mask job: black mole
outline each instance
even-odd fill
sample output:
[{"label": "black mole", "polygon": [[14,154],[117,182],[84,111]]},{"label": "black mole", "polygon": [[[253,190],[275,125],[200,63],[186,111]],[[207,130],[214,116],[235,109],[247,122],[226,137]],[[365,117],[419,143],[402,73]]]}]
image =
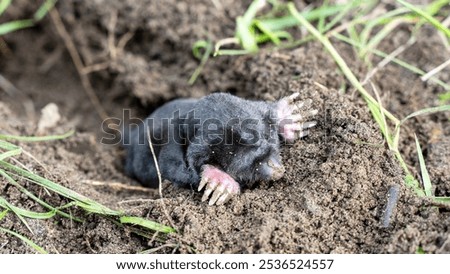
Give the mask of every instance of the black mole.
[{"label": "black mole", "polygon": [[207,200],[212,195],[209,204],[223,204],[234,195],[239,194],[243,186],[259,181],[278,180],[283,176],[284,170],[280,155],[280,145],[285,142],[291,142],[308,134],[308,129],[316,125],[314,121],[306,120],[318,112],[311,109],[311,100],[297,101],[298,93],[275,102],[255,101],[246,100],[226,93],[215,93],[199,99],[179,99],[166,103],[155,111],[141,124],[129,132],[124,132],[124,146],[127,151],[125,170],[128,175],[137,179],[143,184],[150,187],[158,187],[158,177],[147,137],[150,135],[162,177],[179,186],[190,186],[201,190],[206,186],[202,201]]}]

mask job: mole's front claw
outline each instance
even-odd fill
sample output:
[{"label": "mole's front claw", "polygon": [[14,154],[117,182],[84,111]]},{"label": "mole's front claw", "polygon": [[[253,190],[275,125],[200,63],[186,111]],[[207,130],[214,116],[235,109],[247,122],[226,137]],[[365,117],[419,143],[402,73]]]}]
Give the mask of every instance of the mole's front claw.
[{"label": "mole's front claw", "polygon": [[290,96],[282,99],[277,103],[276,112],[278,125],[280,134],[286,141],[291,142],[297,138],[301,138],[309,134],[308,129],[316,125],[316,121],[308,121],[309,118],[316,115],[318,111],[314,109],[311,109],[312,105],[312,99],[307,99],[303,101],[296,101],[300,93],[295,93]]},{"label": "mole's front claw", "polygon": [[212,192],[212,196],[209,201],[209,205],[221,205],[225,203],[232,197],[240,193],[240,187],[238,183],[230,176],[226,173],[215,167],[208,165],[204,165],[199,186],[198,191],[200,191],[206,186],[202,201],[207,201]]}]

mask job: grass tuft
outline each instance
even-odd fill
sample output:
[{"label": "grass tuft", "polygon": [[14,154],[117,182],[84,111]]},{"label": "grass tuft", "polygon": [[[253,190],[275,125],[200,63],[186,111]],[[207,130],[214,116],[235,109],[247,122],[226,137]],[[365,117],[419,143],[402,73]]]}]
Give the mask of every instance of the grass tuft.
[{"label": "grass tuft", "polygon": [[[71,136],[75,132],[71,131],[63,135],[43,136],[36,137],[34,136],[22,136],[0,135],[0,177],[6,178],[6,182],[13,186],[37,203],[48,210],[47,212],[36,212],[17,207],[7,201],[5,197],[0,196],[0,207],[6,209],[1,213],[0,220],[9,212],[14,213],[33,235],[31,227],[27,223],[26,218],[37,219],[49,219],[57,215],[76,221],[81,222],[84,220],[63,211],[70,207],[77,207],[83,209],[86,213],[93,214],[98,214],[110,219],[119,224],[132,227],[137,226],[141,228],[137,233],[143,236],[150,237],[155,231],[165,233],[171,233],[176,232],[173,228],[139,217],[127,215],[123,212],[111,209],[87,197],[59,184],[47,179],[8,161],[13,158],[15,163],[21,163],[12,157],[18,156],[22,153],[23,149],[19,146],[12,144],[4,140],[16,140],[32,142],[58,140]],[[44,188],[48,192],[54,192],[70,201],[62,206],[56,207],[49,204],[34,194],[19,183],[16,179],[21,179]],[[6,232],[19,238],[40,252],[45,253],[45,251],[23,236],[12,231],[3,229]],[[134,228],[130,230],[136,231]]]},{"label": "grass tuft", "polygon": [[[25,19],[12,21],[0,24],[0,36],[3,35],[20,30],[21,29],[27,28],[32,26],[44,18],[47,14],[54,6],[58,0],[46,0],[38,9],[34,14],[32,19]],[[10,0],[0,0],[0,16],[5,12],[10,5],[12,1]]]},{"label": "grass tuft", "polygon": [[421,171],[423,186],[426,197],[427,196],[431,197],[432,195],[432,189],[431,180],[428,172],[426,167],[422,151],[419,141],[416,135],[415,136],[416,148],[417,150],[420,167]]}]

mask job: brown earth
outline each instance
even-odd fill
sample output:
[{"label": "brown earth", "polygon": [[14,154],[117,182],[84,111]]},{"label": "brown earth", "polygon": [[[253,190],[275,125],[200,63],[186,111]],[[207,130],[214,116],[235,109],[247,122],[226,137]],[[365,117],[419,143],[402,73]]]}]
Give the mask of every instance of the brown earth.
[{"label": "brown earth", "polygon": [[[155,107],[171,98],[192,96],[198,97],[217,90],[226,91],[248,98],[271,100],[299,91],[302,98],[312,98],[320,112],[317,126],[309,137],[283,148],[283,158],[287,171],[285,177],[277,182],[258,184],[224,206],[209,206],[200,201],[200,194],[192,190],[175,188],[168,181],[164,185],[164,200],[171,219],[179,232],[163,241],[145,238],[115,224],[112,220],[95,215],[86,215],[77,208],[71,213],[86,220],[80,224],[61,217],[44,220],[28,220],[33,236],[12,213],[0,221],[0,226],[24,234],[51,253],[134,253],[152,249],[157,252],[247,253],[414,253],[420,248],[429,253],[450,253],[449,209],[432,207],[428,200],[417,198],[410,189],[404,186],[401,168],[389,151],[363,100],[349,86],[339,72],[333,61],[317,42],[312,42],[295,49],[276,51],[263,51],[253,56],[218,57],[209,61],[200,77],[192,87],[186,82],[199,63],[191,54],[192,44],[199,39],[217,40],[234,34],[234,18],[244,12],[250,1],[217,1],[201,0],[189,5],[180,1],[97,1],[59,1],[58,9],[86,65],[106,64],[102,69],[89,75],[97,95],[109,115],[119,118],[124,108],[132,109],[135,116],[144,117]],[[76,135],[64,140],[40,143],[19,143],[37,161],[24,154],[17,159],[31,170],[113,208],[168,224],[157,191],[128,188],[137,184],[122,173],[120,148],[101,144],[101,120],[85,93],[69,56],[50,19],[46,18],[38,27],[4,36],[11,53],[0,58],[0,74],[11,81],[20,91],[13,94],[0,92],[0,133],[27,135],[35,135],[41,109],[49,102],[56,102],[63,117],[58,126],[46,133],[51,134],[63,133],[75,126]],[[414,173],[419,171],[414,141],[414,132],[420,138],[436,196],[450,196],[449,113],[418,117],[407,122],[402,133],[401,148]],[[373,81],[379,92],[385,107],[400,117],[422,108],[439,104],[437,95],[444,90],[431,83],[424,83],[415,75],[398,66],[390,64],[374,76]],[[401,58],[427,71],[444,62],[449,56],[434,29],[424,27],[417,42],[402,54]],[[0,195],[16,206],[38,211],[43,209],[0,178]],[[33,253],[33,249],[14,237],[0,233],[0,253]],[[382,225],[389,189],[394,186],[399,187],[399,200],[387,228]],[[379,47],[389,53],[408,40],[409,29],[402,27]],[[359,78],[364,78],[365,72],[351,48],[340,44],[338,48]],[[65,199],[22,180],[23,185],[53,205],[67,204]],[[448,68],[438,76],[444,81],[450,81],[450,72]]]}]

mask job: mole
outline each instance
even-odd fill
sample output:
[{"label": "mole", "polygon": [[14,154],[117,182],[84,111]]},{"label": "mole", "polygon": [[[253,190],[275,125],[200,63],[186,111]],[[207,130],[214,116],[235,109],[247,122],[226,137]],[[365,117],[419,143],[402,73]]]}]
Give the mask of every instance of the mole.
[{"label": "mole", "polygon": [[281,178],[285,172],[280,153],[280,145],[292,143],[297,139],[308,135],[309,129],[315,126],[317,122],[308,120],[319,112],[312,108],[312,99],[300,101],[298,92],[274,102],[248,100],[226,93],[214,93],[198,99],[177,99],[169,102],[156,109],[153,113],[135,128],[124,130],[123,145],[126,151],[125,172],[139,181],[145,186],[158,187],[158,175],[148,140],[150,136],[162,178],[170,181],[177,186],[189,187],[204,191],[202,201],[209,201],[209,205],[222,205],[234,196],[240,194],[243,188],[259,181],[275,181]]}]

